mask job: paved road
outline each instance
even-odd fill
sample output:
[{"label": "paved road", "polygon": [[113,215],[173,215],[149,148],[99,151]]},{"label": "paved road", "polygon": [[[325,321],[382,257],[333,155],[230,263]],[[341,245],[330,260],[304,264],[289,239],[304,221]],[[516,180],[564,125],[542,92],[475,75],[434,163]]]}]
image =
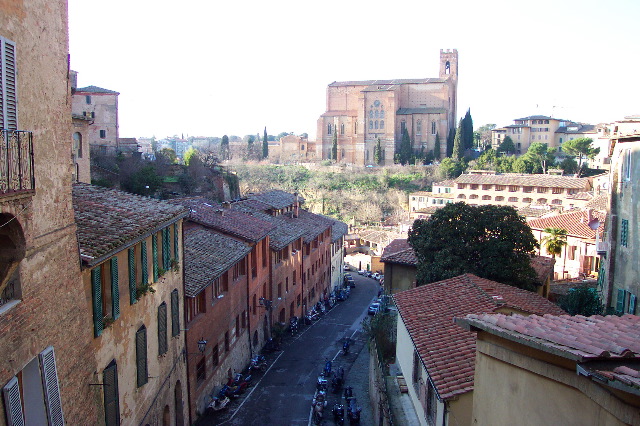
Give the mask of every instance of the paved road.
[{"label": "paved road", "polygon": [[[222,424],[227,425],[309,425],[311,417],[311,404],[318,376],[323,369],[326,359],[333,360],[333,370],[343,366],[345,372],[346,384],[354,387],[354,394],[363,410],[361,414],[362,424],[370,424],[365,420],[371,418],[367,395],[358,393],[360,389],[366,389],[366,383],[350,383],[351,378],[360,382],[368,380],[368,354],[361,331],[361,320],[367,316],[367,308],[370,302],[377,294],[379,286],[376,281],[358,275],[352,272],[356,282],[356,288],[352,289],[350,299],[339,303],[318,321],[309,326],[304,326],[296,337],[285,340],[282,351],[269,355],[270,367],[263,375],[254,376],[255,385],[251,389],[241,400],[234,401],[227,412],[215,414],[199,421],[198,425]],[[330,409],[340,396],[328,392],[329,403],[325,413],[325,425],[334,424]],[[352,337],[351,351],[346,357],[341,354],[343,337]],[[354,366],[356,358],[359,362]]]}]

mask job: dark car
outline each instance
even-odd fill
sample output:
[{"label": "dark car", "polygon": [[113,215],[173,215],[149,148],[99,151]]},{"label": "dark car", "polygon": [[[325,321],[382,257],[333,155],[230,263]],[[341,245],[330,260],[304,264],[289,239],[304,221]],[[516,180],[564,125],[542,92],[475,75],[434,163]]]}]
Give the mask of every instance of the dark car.
[{"label": "dark car", "polygon": [[345,284],[351,287],[351,288],[355,288],[355,281],[353,277],[349,274],[345,274],[344,281],[345,279]]}]

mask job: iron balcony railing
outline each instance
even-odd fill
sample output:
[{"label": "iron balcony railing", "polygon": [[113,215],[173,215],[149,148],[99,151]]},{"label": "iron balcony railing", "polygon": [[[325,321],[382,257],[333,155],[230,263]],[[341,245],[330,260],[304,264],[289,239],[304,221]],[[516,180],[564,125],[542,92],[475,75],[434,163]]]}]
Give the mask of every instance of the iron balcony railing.
[{"label": "iron balcony railing", "polygon": [[33,137],[32,132],[14,130],[0,129],[1,138],[0,155],[0,196],[24,192],[35,191],[34,161],[33,150]]}]

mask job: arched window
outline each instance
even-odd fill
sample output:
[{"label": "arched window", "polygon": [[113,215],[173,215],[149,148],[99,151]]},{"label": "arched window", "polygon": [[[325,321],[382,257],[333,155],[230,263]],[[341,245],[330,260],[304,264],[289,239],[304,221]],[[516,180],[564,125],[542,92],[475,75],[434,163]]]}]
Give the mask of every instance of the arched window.
[{"label": "arched window", "polygon": [[345,128],[344,123],[341,123],[341,128],[340,126],[341,132],[340,132],[343,136],[344,134]]},{"label": "arched window", "polygon": [[518,198],[516,197],[509,197],[508,200],[510,202],[518,202]]},{"label": "arched window", "polygon": [[459,199],[466,199],[466,195],[464,194],[460,194],[456,197]]},{"label": "arched window", "polygon": [[174,399],[175,411],[175,422],[176,426],[184,426],[183,402],[182,393],[181,382],[177,381],[176,383]]},{"label": "arched window", "polygon": [[77,132],[73,134],[73,145],[74,143],[73,149],[77,156],[77,158],[81,158],[83,157],[82,146],[82,137],[81,133]]},{"label": "arched window", "polygon": [[476,194],[471,194],[469,197],[469,199],[477,199],[478,197],[478,195]]},{"label": "arched window", "polygon": [[416,132],[419,136],[421,134],[422,130],[422,124],[421,120],[417,120],[416,127]]},{"label": "arched window", "polygon": [[379,111],[377,110],[375,110],[374,114],[375,118],[379,118]]},{"label": "arched window", "polygon": [[448,60],[445,65],[445,74],[449,75],[450,73],[450,63]]},{"label": "arched window", "polygon": [[496,198],[495,196],[495,201],[504,201],[504,197],[502,196],[497,196]]},{"label": "arched window", "polygon": [[377,119],[374,124],[375,129],[378,129],[379,124]]},{"label": "arched window", "polygon": [[491,196],[487,195],[483,195],[482,198],[482,200],[491,200]]},{"label": "arched window", "polygon": [[369,122],[369,129],[372,130],[373,128],[373,122],[371,119]]},{"label": "arched window", "polygon": [[380,118],[384,118],[385,113],[383,109],[380,111]]},{"label": "arched window", "polygon": [[434,121],[432,121],[431,126],[431,134],[434,135],[435,135],[437,131],[436,128],[436,122]]},{"label": "arched window", "polygon": [[384,120],[381,120],[380,123],[380,129],[384,129]]},{"label": "arched window", "polygon": [[331,124],[328,124],[327,129],[327,134],[330,135],[332,134],[332,128]]},{"label": "arched window", "polygon": [[374,114],[373,110],[370,110],[369,113],[369,118],[373,118]]},{"label": "arched window", "polygon": [[26,242],[22,228],[18,220],[12,215],[3,212],[0,216],[0,223],[6,224],[0,230],[2,241],[0,245],[0,257],[5,260],[0,263],[0,305],[4,305],[14,300],[19,300],[22,296],[20,282],[20,276],[18,268],[20,263],[24,258],[26,250]]},{"label": "arched window", "polygon": [[545,204],[547,203],[547,199],[545,198],[539,198],[537,201],[537,203],[541,204]]},{"label": "arched window", "polygon": [[532,203],[533,199],[532,201],[532,198],[523,198],[522,202],[523,201],[525,203]]}]

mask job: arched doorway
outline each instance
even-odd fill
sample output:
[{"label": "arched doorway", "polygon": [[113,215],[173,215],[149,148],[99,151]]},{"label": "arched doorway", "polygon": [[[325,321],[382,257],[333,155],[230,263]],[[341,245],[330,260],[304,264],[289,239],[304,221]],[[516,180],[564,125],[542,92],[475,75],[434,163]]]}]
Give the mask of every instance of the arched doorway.
[{"label": "arched doorway", "polygon": [[184,426],[184,413],[183,415],[184,404],[182,394],[181,382],[177,380],[174,393],[175,395],[175,403],[174,401],[175,409],[175,422],[176,426]]},{"label": "arched doorway", "polygon": [[168,405],[165,405],[163,412],[163,426],[171,426],[170,417],[170,409]]},{"label": "arched doorway", "polygon": [[18,267],[20,263],[24,258],[26,250],[26,242],[22,228],[15,216],[3,212],[0,216],[0,306],[13,300],[21,299],[21,292]]}]

